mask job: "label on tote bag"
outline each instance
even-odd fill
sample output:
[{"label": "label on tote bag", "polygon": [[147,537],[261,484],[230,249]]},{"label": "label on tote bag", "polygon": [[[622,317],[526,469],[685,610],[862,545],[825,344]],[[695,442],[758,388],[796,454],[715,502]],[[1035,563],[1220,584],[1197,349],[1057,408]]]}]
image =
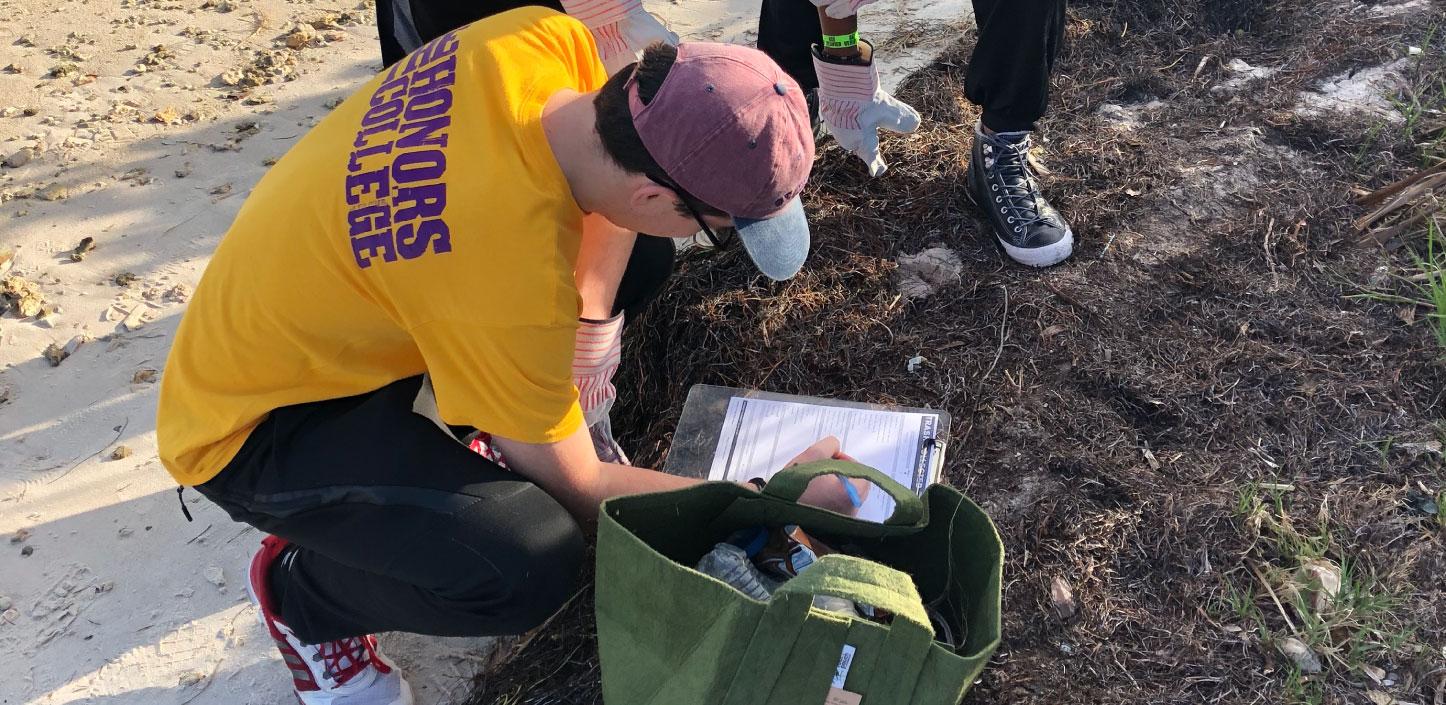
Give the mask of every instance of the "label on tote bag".
[{"label": "label on tote bag", "polygon": [[836,669],[826,701],[824,705],[861,705],[861,695],[843,690],[854,656],[856,648],[850,645],[844,645],[839,662]]},{"label": "label on tote bag", "polygon": [[855,647],[846,644],[843,647],[838,665],[831,684],[833,688],[840,689],[844,688],[856,649]]}]

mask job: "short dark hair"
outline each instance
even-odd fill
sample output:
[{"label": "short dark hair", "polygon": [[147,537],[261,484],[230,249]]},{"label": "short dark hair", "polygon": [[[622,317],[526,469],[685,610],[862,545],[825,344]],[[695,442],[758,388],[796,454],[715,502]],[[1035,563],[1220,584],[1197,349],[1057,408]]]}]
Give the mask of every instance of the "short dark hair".
[{"label": "short dark hair", "polygon": [[655,43],[646,49],[640,62],[627,66],[612,76],[593,99],[596,116],[595,129],[607,154],[621,168],[628,172],[642,174],[673,189],[685,203],[680,203],[678,209],[681,214],[690,215],[686,204],[691,204],[700,214],[718,217],[728,217],[727,213],[700,200],[679,187],[654,159],[643,144],[634,126],[626,86],[636,70],[639,98],[646,105],[653,99],[677,58],[677,48],[663,43]]}]

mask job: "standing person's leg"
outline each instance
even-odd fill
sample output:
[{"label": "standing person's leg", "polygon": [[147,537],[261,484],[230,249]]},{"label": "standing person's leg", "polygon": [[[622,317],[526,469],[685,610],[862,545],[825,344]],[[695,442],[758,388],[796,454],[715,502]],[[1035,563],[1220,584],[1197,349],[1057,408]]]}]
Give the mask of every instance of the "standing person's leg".
[{"label": "standing person's leg", "polygon": [[817,89],[818,81],[812,61],[811,46],[821,41],[822,33],[817,7],[807,0],[762,0],[759,17],[757,47],[781,66],[806,92]]},{"label": "standing person's leg", "polygon": [[819,113],[818,80],[812,59],[812,46],[822,41],[822,32],[817,7],[807,0],[762,0],[759,19],[757,47],[781,66],[804,89],[815,139],[820,139],[826,134]]},{"label": "standing person's leg", "polygon": [[659,295],[663,286],[673,273],[677,247],[674,240],[670,238],[639,234],[633,248],[615,295],[612,310],[613,315],[625,313],[625,320],[634,320]]},{"label": "standing person's leg", "polygon": [[396,13],[398,9],[396,2],[405,2],[405,0],[375,0],[374,4],[376,13],[380,47],[384,67],[394,64],[407,54],[407,50],[404,46],[404,39],[397,35],[399,31],[406,32],[405,28],[399,28],[396,19]]},{"label": "standing person's leg", "polygon": [[1039,268],[1061,263],[1073,253],[1073,233],[1064,218],[1045,200],[1027,157],[1031,146],[1030,133],[1047,108],[1050,76],[1062,42],[1065,19],[1065,0],[973,0],[980,35],[966,77],[966,96],[984,109],[972,150],[966,192],[987,217],[998,245],[1012,260]]},{"label": "standing person's leg", "polygon": [[528,6],[541,6],[564,11],[559,0],[471,0],[466,2],[455,0],[376,0],[379,35],[385,65],[391,65],[417,47],[461,26],[506,11]]},{"label": "standing person's leg", "polygon": [[[270,599],[261,607],[302,644],[323,645],[382,631],[405,631],[436,635],[491,635],[520,633],[544,621],[573,594],[584,553],[581,530],[569,514],[539,487],[472,452],[430,420],[412,411],[423,378],[413,377],[364,395],[281,408],[254,430],[234,460],[214,479],[196,488],[235,518],[288,541],[289,546],[271,539],[262,553],[269,561],[252,581],[253,591]],[[282,646],[301,693],[305,673]]]},{"label": "standing person's leg", "polygon": [[978,30],[978,40],[970,61],[966,82],[966,93],[971,102],[983,107],[983,124],[994,132],[1027,132],[1035,129],[1035,123],[1046,111],[1049,93],[1049,81],[1063,40],[1066,0],[973,0]]}]

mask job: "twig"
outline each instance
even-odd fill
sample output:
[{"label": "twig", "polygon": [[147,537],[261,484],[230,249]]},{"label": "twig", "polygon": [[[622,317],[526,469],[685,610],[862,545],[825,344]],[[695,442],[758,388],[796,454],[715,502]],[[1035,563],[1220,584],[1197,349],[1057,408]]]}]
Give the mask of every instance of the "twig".
[{"label": "twig", "polygon": [[1272,587],[1255,565],[1252,562],[1247,564],[1252,573],[1266,589],[1270,597],[1276,606],[1291,632],[1296,636],[1300,636],[1300,633],[1294,625]]},{"label": "twig", "polygon": [[1438,173],[1446,172],[1446,161],[1432,168],[1403,178],[1389,185],[1375,191],[1357,197],[1356,203],[1364,207],[1370,207],[1387,199],[1404,189],[1421,180]]},{"label": "twig", "polygon": [[1207,53],[1200,61],[1193,73],[1192,80],[1198,79],[1208,63],[1214,56]]},{"label": "twig", "polygon": [[1007,334],[1007,327],[1009,308],[1009,304],[1007,287],[1001,286],[1003,293],[1003,305],[1002,318],[999,326],[1000,334],[999,344],[994,358],[989,367],[980,379],[980,388],[982,389],[983,382],[988,379],[1001,357]]},{"label": "twig", "polygon": [[1045,282],[1044,285],[1047,290],[1066,303],[1086,314],[1098,322],[1102,320],[1099,315],[1089,306],[1081,302],[1062,291],[1049,282]]},{"label": "twig", "polygon": [[236,539],[249,532],[254,530],[253,527],[247,526],[239,531],[224,543],[229,544]]},{"label": "twig", "polygon": [[208,526],[201,532],[186,542],[186,546],[196,541],[206,534],[212,527],[214,525],[208,524]]},{"label": "twig", "polygon": [[1440,200],[1433,197],[1430,205],[1419,208],[1411,217],[1390,227],[1370,233],[1369,237],[1379,243],[1388,242],[1426,219],[1442,210],[1443,204]]},{"label": "twig", "polygon": [[1353,226],[1358,231],[1364,231],[1375,222],[1397,210],[1402,206],[1420,199],[1430,198],[1434,193],[1434,188],[1446,183],[1446,171],[1417,181],[1406,188],[1384,205],[1354,221]]},{"label": "twig", "polygon": [[66,470],[60,474],[46,482],[47,486],[64,477],[83,463],[99,455],[116,442],[124,432],[128,425],[129,417],[127,416],[121,427],[117,430],[116,435],[111,441],[93,453],[77,461]]}]

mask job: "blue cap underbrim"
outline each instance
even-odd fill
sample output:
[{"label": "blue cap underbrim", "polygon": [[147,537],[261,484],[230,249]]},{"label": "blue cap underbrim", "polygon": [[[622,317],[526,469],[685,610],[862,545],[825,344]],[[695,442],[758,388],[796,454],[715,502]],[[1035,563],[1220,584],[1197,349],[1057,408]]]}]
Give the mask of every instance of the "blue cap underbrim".
[{"label": "blue cap underbrim", "polygon": [[795,197],[782,211],[767,219],[754,219],[734,217],[735,226],[746,250],[757,267],[764,275],[775,281],[788,280],[800,271],[808,255],[811,239],[808,223],[800,198]]}]

